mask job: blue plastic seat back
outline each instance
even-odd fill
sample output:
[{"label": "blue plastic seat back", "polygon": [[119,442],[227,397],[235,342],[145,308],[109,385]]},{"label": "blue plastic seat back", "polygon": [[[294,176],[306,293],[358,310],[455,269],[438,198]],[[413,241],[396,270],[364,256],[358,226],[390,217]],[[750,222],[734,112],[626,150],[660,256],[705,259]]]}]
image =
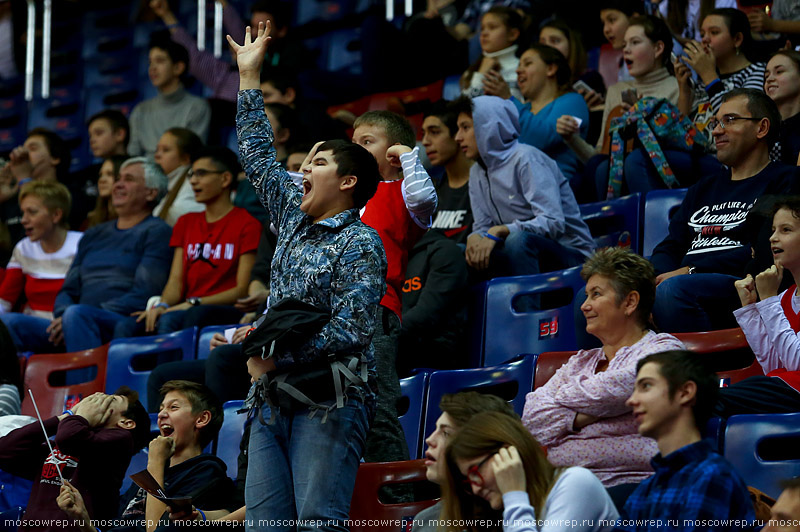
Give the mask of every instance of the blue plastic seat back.
[{"label": "blue plastic seat back", "polygon": [[424,437],[421,433],[428,379],[430,374],[426,372],[422,372],[400,380],[402,404],[408,403],[407,409],[403,408],[404,412],[398,415],[405,434],[411,460],[420,458],[422,441]]},{"label": "blue plastic seat back", "polygon": [[17,523],[22,519],[25,509],[24,507],[18,506],[6,510],[0,513],[0,532],[17,532],[18,528]]},{"label": "blue plastic seat back", "polygon": [[717,452],[721,452],[723,448],[726,423],[725,419],[718,417],[711,417],[707,423],[706,430],[703,436],[711,444],[713,449]]},{"label": "blue plastic seat back", "polygon": [[[486,285],[486,300],[484,325],[482,366],[493,366],[527,353],[541,353],[547,351],[565,351],[577,349],[575,334],[573,303],[577,294],[582,294],[584,283],[580,276],[581,266],[564,270],[528,276],[497,278],[490,280]],[[519,311],[514,307],[520,296],[551,294],[557,291],[562,292],[559,298],[563,305],[545,310]]]},{"label": "blue plastic seat back", "polygon": [[219,333],[224,335],[225,330],[233,327],[238,328],[240,324],[234,324],[230,325],[216,325],[204,327],[200,332],[198,337],[197,352],[197,359],[207,359],[211,351],[210,342],[214,335],[214,334]]},{"label": "blue plastic seat back", "polygon": [[446,100],[454,100],[460,96],[461,94],[460,80],[461,76],[459,75],[453,75],[453,76],[446,77],[444,81],[442,98]]},{"label": "blue plastic seat back", "polygon": [[617,246],[628,247],[634,252],[638,252],[640,248],[640,228],[641,196],[638,192],[631,195],[607,201],[580,205],[581,217],[588,226],[597,247],[613,247]]},{"label": "blue plastic seat back", "polygon": [[670,219],[685,197],[687,189],[675,189],[673,190],[654,190],[647,193],[644,205],[643,240],[642,255],[646,257],[651,256],[655,248],[668,234]]},{"label": "blue plastic seat back", "polygon": [[781,481],[800,475],[800,455],[798,441],[800,441],[800,413],[784,414],[740,415],[728,417],[724,440],[724,457],[733,464],[748,486],[752,486],[777,499],[781,492]]},{"label": "blue plastic seat back", "polygon": [[194,360],[197,341],[197,327],[193,327],[169,334],[145,337],[125,338],[112,340],[108,352],[108,358],[106,378],[106,392],[111,393],[122,385],[126,385],[138,392],[140,400],[144,405],[148,405],[147,392],[147,381],[150,373],[155,366],[162,363],[180,360]]},{"label": "blue plastic seat back", "polygon": [[295,7],[294,18],[294,26],[301,26],[310,22],[331,22],[339,20],[355,12],[357,5],[356,0],[296,0],[294,3]]},{"label": "blue plastic seat back", "polygon": [[537,355],[528,354],[512,362],[492,367],[452,370],[445,370],[435,371],[430,375],[425,410],[423,440],[435,430],[436,421],[441,414],[439,404],[444,394],[449,394],[465,391],[475,391],[497,395],[508,401],[517,413],[521,415],[524,407],[525,397],[533,388],[533,381]]},{"label": "blue plastic seat back", "polygon": [[241,400],[226,401],[223,406],[224,414],[224,420],[216,441],[216,456],[222,460],[227,466],[227,473],[230,478],[236,479],[238,471],[238,457],[240,453],[240,445],[247,420],[247,413],[237,414],[237,410],[241,409],[244,402]]}]

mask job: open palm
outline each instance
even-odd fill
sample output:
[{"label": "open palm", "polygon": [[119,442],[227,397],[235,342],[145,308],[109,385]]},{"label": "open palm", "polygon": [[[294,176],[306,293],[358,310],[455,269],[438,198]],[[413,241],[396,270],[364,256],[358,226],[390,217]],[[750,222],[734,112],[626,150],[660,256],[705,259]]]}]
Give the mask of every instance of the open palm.
[{"label": "open palm", "polygon": [[271,29],[271,25],[269,21],[265,24],[262,22],[259,23],[256,40],[252,40],[251,30],[250,26],[247,26],[242,46],[237,44],[230,35],[227,35],[227,39],[236,57],[238,67],[240,72],[260,72],[268,44],[271,39],[269,36]]}]

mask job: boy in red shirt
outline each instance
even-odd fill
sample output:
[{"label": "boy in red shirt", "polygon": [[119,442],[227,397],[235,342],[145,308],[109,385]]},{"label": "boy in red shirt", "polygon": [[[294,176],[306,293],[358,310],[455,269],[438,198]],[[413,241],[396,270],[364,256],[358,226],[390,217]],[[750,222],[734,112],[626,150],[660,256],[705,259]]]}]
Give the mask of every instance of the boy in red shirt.
[{"label": "boy in red shirt", "polygon": [[379,325],[373,338],[377,365],[379,395],[376,416],[367,440],[365,461],[388,461],[407,460],[409,455],[401,426],[397,417],[396,403],[401,394],[396,367],[396,362],[402,307],[400,296],[404,282],[409,251],[430,226],[437,204],[437,197],[433,183],[419,160],[414,131],[406,119],[390,111],[369,111],[358,118],[354,124],[353,141],[367,149],[377,159],[382,179],[375,194],[361,213],[361,220],[378,232],[384,246],[388,262],[387,291],[381,302]]},{"label": "boy in red shirt", "polygon": [[207,147],[193,164],[189,179],[196,201],[206,206],[205,212],[189,213],[179,218],[173,229],[170,245],[175,250],[169,278],[158,302],[115,328],[115,337],[133,336],[142,332],[163,334],[194,326],[237,323],[243,314],[232,306],[238,299],[246,296],[261,232],[261,224],[244,209],[232,206],[230,191],[239,169],[235,154],[225,147]]}]

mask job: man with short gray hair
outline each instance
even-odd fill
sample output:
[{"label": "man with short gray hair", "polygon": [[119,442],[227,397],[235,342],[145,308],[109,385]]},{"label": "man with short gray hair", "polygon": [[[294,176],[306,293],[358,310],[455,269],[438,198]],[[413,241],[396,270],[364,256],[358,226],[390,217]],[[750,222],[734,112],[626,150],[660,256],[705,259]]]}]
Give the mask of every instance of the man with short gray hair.
[{"label": "man with short gray hair", "polygon": [[149,297],[160,294],[168,276],[172,254],[169,244],[171,229],[163,220],[152,216],[152,209],[167,192],[167,179],[160,167],[151,158],[135,157],[124,162],[112,191],[112,203],[118,214],[118,218],[91,228],[86,231],[54,305],[54,319],[48,329],[50,341],[57,345],[63,341],[68,352],[77,351],[97,347],[111,340],[117,323],[145,306]]}]

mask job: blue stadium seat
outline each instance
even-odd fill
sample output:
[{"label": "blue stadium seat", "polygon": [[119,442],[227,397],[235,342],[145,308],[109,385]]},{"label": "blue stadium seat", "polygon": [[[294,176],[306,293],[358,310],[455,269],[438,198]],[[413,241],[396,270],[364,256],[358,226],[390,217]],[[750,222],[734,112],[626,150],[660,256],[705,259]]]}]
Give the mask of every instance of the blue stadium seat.
[{"label": "blue stadium seat", "polygon": [[425,411],[423,440],[435,430],[436,421],[440,415],[439,404],[441,399],[444,394],[470,390],[494,394],[504,398],[510,402],[517,413],[521,415],[524,407],[525,397],[533,388],[533,381],[537,355],[526,355],[520,359],[501,365],[491,367],[467,369],[434,371],[430,376],[429,380]]},{"label": "blue stadium seat", "polygon": [[339,20],[350,14],[355,12],[357,5],[356,0],[295,0],[294,22],[293,26],[301,26],[310,22],[330,22]]},{"label": "blue stadium seat", "polygon": [[780,481],[800,475],[800,454],[797,443],[800,436],[800,413],[784,414],[740,415],[728,417],[724,440],[724,457],[733,464],[744,479],[748,486],[752,486],[777,499],[781,492]]},{"label": "blue stadium seat", "polygon": [[[107,90],[118,89],[131,86],[133,82],[141,77],[140,66],[142,62],[138,53],[133,48],[121,51],[97,55],[86,59],[84,66],[84,87],[102,87]],[[145,65],[144,77],[147,77]]]},{"label": "blue stadium seat", "polygon": [[638,253],[640,246],[640,226],[641,196],[639,193],[607,201],[580,205],[581,217],[588,225],[597,247],[613,247],[617,246],[628,247],[633,251]]},{"label": "blue stadium seat", "polygon": [[651,256],[656,246],[668,235],[669,221],[685,197],[687,189],[675,189],[673,190],[655,190],[648,192],[645,199],[644,208],[642,255],[646,257]]},{"label": "blue stadium seat", "polygon": [[206,359],[211,351],[210,346],[210,341],[216,332],[217,333],[224,334],[225,330],[232,327],[239,327],[239,324],[235,324],[231,325],[221,325],[207,326],[202,329],[199,334],[196,355],[196,359]]},{"label": "blue stadium seat", "polygon": [[112,340],[109,348],[106,379],[106,392],[111,393],[122,385],[127,385],[138,392],[142,403],[147,406],[147,380],[152,369],[157,365],[161,363],[179,360],[194,360],[198,332],[196,326],[178,332],[157,336],[126,338]]},{"label": "blue stadium seat", "polygon": [[703,437],[708,440],[712,447],[716,452],[720,453],[723,448],[726,423],[725,419],[718,417],[711,417],[708,422]]},{"label": "blue stadium seat", "polygon": [[124,115],[129,116],[134,106],[141,100],[138,89],[135,85],[130,85],[111,88],[104,86],[88,87],[85,91],[85,116],[86,120],[101,111],[108,109],[116,109],[122,112]]},{"label": "blue stadium seat", "polygon": [[409,377],[401,379],[400,383],[403,402],[408,401],[408,409],[398,415],[405,434],[408,446],[410,459],[414,460],[421,457],[422,440],[427,436],[421,434],[423,416],[427,391],[427,384],[429,376],[429,372],[421,372]]},{"label": "blue stadium seat", "polygon": [[455,100],[461,95],[460,78],[462,78],[458,75],[454,75],[446,78],[444,82],[442,98],[446,100]]},{"label": "blue stadium seat", "polygon": [[14,507],[0,513],[0,532],[16,532],[18,528],[17,523],[22,519],[25,509],[22,507]]},{"label": "blue stadium seat", "polygon": [[219,458],[227,465],[227,472],[229,477],[233,479],[237,479],[238,467],[238,458],[240,451],[240,444],[247,420],[247,413],[237,414],[237,410],[242,409],[243,401],[239,400],[225,402],[223,406],[224,412],[224,419],[223,424],[219,432],[215,448],[215,454]]},{"label": "blue stadium seat", "polygon": [[14,148],[24,143],[27,135],[27,117],[25,113],[25,108],[23,105],[16,114],[9,112],[6,116],[0,117],[0,154],[4,154],[11,151]]},{"label": "blue stadium seat", "polygon": [[[485,304],[482,322],[473,322],[472,327],[483,327],[481,367],[496,365],[523,354],[573,350],[577,349],[574,327],[574,317],[573,304],[575,297],[583,291],[584,283],[580,276],[581,266],[564,270],[528,276],[496,278],[485,283]],[[518,311],[514,308],[515,302],[520,296],[548,294],[557,291],[572,291],[568,301],[556,308],[534,311]]]}]

